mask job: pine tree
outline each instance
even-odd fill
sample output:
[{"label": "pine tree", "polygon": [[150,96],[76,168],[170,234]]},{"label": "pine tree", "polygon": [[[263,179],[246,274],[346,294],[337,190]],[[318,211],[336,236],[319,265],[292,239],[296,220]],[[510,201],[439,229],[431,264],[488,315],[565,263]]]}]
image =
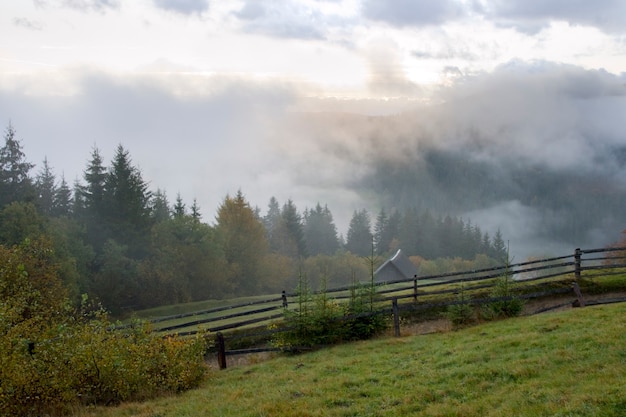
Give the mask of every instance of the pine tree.
[{"label": "pine tree", "polygon": [[294,242],[296,246],[296,251],[297,257],[302,258],[307,257],[307,251],[303,227],[302,218],[292,200],[290,198],[283,206],[281,213],[281,217],[283,220],[290,240]]},{"label": "pine tree", "polygon": [[83,174],[87,185],[79,187],[80,192],[74,194],[79,196],[82,203],[87,213],[88,217],[102,216],[104,212],[104,206],[103,202],[104,196],[105,183],[107,176],[107,171],[103,164],[103,160],[97,147],[93,147],[91,155],[91,160]]},{"label": "pine tree", "polygon": [[150,225],[150,204],[151,194],[148,190],[147,184],[143,179],[138,168],[134,167],[128,151],[119,145],[114,156],[111,167],[108,171],[105,180],[103,201],[105,211],[104,215],[106,224],[113,233],[114,239],[119,242],[128,245],[130,255],[144,252],[148,232]]},{"label": "pine tree", "polygon": [[504,263],[508,262],[508,253],[507,248],[503,239],[500,229],[498,228],[494,236],[492,244],[492,254],[491,256],[499,262]]},{"label": "pine tree", "polygon": [[281,220],[281,215],[279,203],[276,198],[272,196],[268,204],[268,210],[266,214],[263,218],[263,223],[265,227],[267,235],[268,240],[270,243],[270,247],[273,251],[273,237]]},{"label": "pine tree", "polygon": [[32,201],[34,197],[33,185],[28,172],[35,166],[27,162],[20,143],[16,136],[16,132],[10,123],[5,134],[5,144],[0,150],[0,208],[13,201]]},{"label": "pine tree", "polygon": [[377,217],[374,232],[374,244],[377,256],[378,255],[386,254],[392,250],[392,242],[397,241],[399,233],[401,217],[397,210],[393,210],[389,216],[382,208]]},{"label": "pine tree", "polygon": [[198,204],[196,199],[194,197],[193,203],[191,209],[191,217],[198,222],[202,219],[201,218],[200,208]]},{"label": "pine tree", "polygon": [[339,247],[339,243],[337,235],[337,230],[333,220],[333,216],[327,206],[322,207],[318,202],[314,209],[305,211],[304,220],[304,235],[309,256],[314,256],[320,254],[329,255],[333,255]]},{"label": "pine tree", "polygon": [[374,228],[374,245],[376,254],[381,255],[386,251],[388,246],[388,242],[384,242],[383,240],[385,236],[385,230],[388,225],[388,217],[383,207],[377,216],[376,221]]},{"label": "pine tree", "polygon": [[186,214],[186,208],[185,204],[184,204],[181,196],[179,192],[177,195],[176,202],[174,206],[173,214],[175,218],[179,218],[185,216]]},{"label": "pine tree", "polygon": [[53,201],[53,209],[52,214],[55,216],[69,216],[72,212],[72,193],[65,179],[64,175],[62,175],[60,184],[56,190]]},{"label": "pine tree", "polygon": [[54,200],[57,190],[55,183],[56,180],[52,169],[50,166],[46,157],[43,162],[43,165],[35,180],[35,187],[37,194],[37,204],[42,213],[48,216],[52,215],[54,208]]},{"label": "pine tree", "polygon": [[484,232],[481,243],[481,253],[487,255],[487,256],[491,256],[491,240],[490,236],[488,232]]},{"label": "pine tree", "polygon": [[171,218],[171,210],[169,206],[169,202],[166,195],[164,191],[157,189],[153,196],[151,200],[151,215],[153,220],[157,223],[165,221]]},{"label": "pine tree", "polygon": [[359,256],[368,256],[370,255],[373,236],[371,230],[371,222],[369,214],[366,209],[358,211],[354,211],[349,227],[347,235],[346,249],[352,253]]}]

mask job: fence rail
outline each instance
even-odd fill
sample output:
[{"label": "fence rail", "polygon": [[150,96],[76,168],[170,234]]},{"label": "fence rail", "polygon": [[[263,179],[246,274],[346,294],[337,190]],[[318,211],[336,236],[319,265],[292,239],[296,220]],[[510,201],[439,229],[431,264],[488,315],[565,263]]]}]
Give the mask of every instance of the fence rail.
[{"label": "fence rail", "polygon": [[[462,303],[477,304],[498,301],[488,296],[489,291],[495,284],[496,279],[506,274],[512,277],[519,292],[515,298],[530,299],[560,294],[572,293],[572,281],[626,273],[626,258],[623,254],[626,248],[576,249],[573,254],[482,269],[424,276],[373,283],[376,290],[376,311],[366,314],[397,314],[403,311],[418,312]],[[179,335],[192,335],[204,330],[219,334],[217,346],[220,357],[220,366],[225,364],[225,355],[231,355],[277,349],[261,348],[225,350],[225,335],[220,332],[242,329],[251,331],[243,334],[228,334],[228,341],[249,337],[264,338],[276,333],[291,330],[286,327],[268,330],[269,323],[280,321],[284,316],[284,311],[298,305],[298,294],[284,292],[280,295],[260,300],[151,319],[150,323],[162,325],[155,330],[167,335],[174,331]],[[354,288],[349,286],[325,290],[327,299],[340,302],[351,297],[350,293]],[[472,295],[469,300],[460,301],[455,298],[461,290]]]}]

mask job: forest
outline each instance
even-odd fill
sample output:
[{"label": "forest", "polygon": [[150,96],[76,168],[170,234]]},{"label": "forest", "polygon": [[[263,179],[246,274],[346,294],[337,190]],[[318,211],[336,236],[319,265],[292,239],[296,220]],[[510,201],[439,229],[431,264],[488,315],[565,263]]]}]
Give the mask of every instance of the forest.
[{"label": "forest", "polygon": [[59,275],[71,298],[77,303],[86,295],[117,316],[125,315],[135,310],[169,304],[216,298],[294,291],[303,273],[314,286],[322,282],[331,287],[369,279],[368,260],[381,263],[399,248],[420,267],[421,276],[455,268],[488,267],[508,260],[506,244],[499,230],[492,237],[469,219],[415,207],[382,209],[376,214],[363,209],[354,211],[346,235],[338,233],[331,210],[322,202],[300,210],[292,200],[281,202],[270,196],[266,211],[251,205],[242,190],[225,196],[218,208],[214,224],[204,222],[197,202],[184,202],[178,194],[172,203],[163,189],[151,190],[125,147],[119,144],[110,163],[103,160],[100,150],[95,146],[87,158],[82,178],[70,186],[64,177],[57,178],[50,162],[46,158],[37,169],[24,153],[15,129],[10,123],[5,132],[3,145],[0,149],[0,245],[9,248],[36,242],[50,248]]}]

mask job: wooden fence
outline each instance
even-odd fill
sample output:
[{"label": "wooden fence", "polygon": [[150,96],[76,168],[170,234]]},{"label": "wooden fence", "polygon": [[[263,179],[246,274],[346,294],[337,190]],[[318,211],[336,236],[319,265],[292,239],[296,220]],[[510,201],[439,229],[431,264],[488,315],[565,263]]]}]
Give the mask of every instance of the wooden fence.
[{"label": "wooden fence", "polygon": [[[402,312],[415,314],[444,309],[451,305],[462,304],[478,305],[517,298],[530,299],[566,294],[576,295],[574,301],[584,307],[585,302],[578,283],[582,279],[588,279],[626,273],[626,257],[622,256],[626,248],[576,249],[574,254],[483,269],[373,283],[376,289],[375,310],[360,315],[385,314],[393,315],[394,333],[399,336],[399,317]],[[226,343],[235,344],[243,339],[254,340],[268,340],[273,334],[294,330],[279,325],[286,309],[297,307],[298,293],[283,293],[279,296],[233,305],[148,320],[154,324],[157,331],[167,335],[174,333],[180,336],[193,335],[203,330],[216,334],[216,349],[220,368],[226,368],[226,356],[259,352],[281,350],[276,348],[259,347],[240,349],[226,349]],[[496,298],[489,295],[498,278],[507,275],[515,282],[515,294]],[[327,298],[339,302],[350,298],[351,287],[341,287],[324,291]],[[276,329],[267,329],[270,323],[277,323]],[[460,291],[468,296],[460,300]],[[569,301],[556,307],[573,303]]]}]

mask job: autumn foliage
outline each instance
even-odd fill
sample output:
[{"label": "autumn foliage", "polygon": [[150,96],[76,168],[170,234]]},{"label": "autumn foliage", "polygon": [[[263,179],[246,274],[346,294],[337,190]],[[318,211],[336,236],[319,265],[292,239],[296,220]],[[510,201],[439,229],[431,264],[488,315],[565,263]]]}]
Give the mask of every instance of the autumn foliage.
[{"label": "autumn foliage", "polygon": [[0,416],[62,414],[81,404],[112,404],[127,400],[139,400],[170,392],[178,392],[196,386],[202,381],[206,371],[203,359],[205,348],[204,339],[163,338],[153,334],[145,324],[138,323],[124,330],[113,330],[105,312],[85,302],[78,310],[72,307],[56,274],[49,245],[43,240],[11,248],[0,246]]}]

